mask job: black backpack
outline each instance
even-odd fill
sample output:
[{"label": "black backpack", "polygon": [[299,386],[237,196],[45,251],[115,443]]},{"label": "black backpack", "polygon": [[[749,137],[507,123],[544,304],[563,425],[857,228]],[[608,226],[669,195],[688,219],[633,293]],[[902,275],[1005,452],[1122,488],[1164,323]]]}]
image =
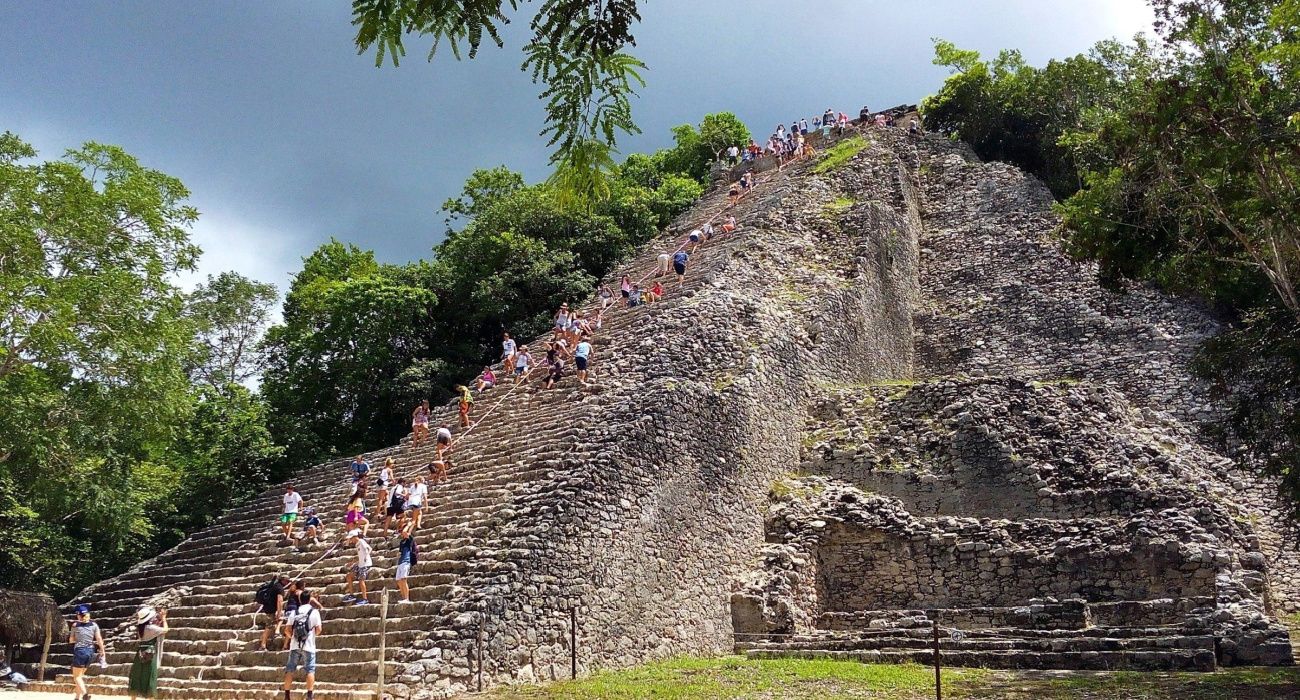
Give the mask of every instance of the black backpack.
[{"label": "black backpack", "polygon": [[303,606],[307,611],[298,613],[293,624],[293,638],[300,646],[305,644],[312,630],[310,622],[312,610],[312,606],[308,603]]},{"label": "black backpack", "polygon": [[258,588],[255,594],[255,601],[265,609],[276,605],[276,599],[282,591],[279,587],[277,579],[272,579]]}]

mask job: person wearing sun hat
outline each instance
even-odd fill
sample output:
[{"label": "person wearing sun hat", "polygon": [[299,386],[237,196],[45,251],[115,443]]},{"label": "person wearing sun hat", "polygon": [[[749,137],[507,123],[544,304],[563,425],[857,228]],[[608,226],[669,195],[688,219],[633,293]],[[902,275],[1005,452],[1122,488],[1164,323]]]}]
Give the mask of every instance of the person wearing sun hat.
[{"label": "person wearing sun hat", "polygon": [[166,620],[166,610],[156,610],[150,606],[144,606],[136,614],[135,623],[138,645],[128,678],[128,692],[131,698],[151,698],[156,697],[158,675],[162,653],[162,638],[169,629]]},{"label": "person wearing sun hat", "polygon": [[68,642],[73,644],[73,657],[71,667],[76,700],[87,700],[91,697],[87,690],[84,678],[85,671],[97,658],[103,660],[105,653],[105,646],[99,626],[91,620],[90,607],[84,603],[76,606],[76,620],[70,623]]}]

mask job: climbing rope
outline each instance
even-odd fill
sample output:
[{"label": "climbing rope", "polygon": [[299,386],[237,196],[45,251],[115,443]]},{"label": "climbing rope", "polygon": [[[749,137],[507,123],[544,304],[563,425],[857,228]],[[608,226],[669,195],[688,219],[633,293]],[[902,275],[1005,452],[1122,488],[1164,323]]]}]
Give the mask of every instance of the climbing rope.
[{"label": "climbing rope", "polygon": [[[453,438],[442,452],[450,453],[460,441],[471,433],[500,407],[520,387],[526,384],[530,375],[540,367],[535,364],[517,378],[513,386],[503,395],[496,400],[489,409]],[[726,212],[732,210],[744,199],[758,190],[760,186],[775,176],[771,175],[764,177],[756,177],[754,183],[744,191],[733,201],[728,201],[726,205],[716,212],[700,226],[714,223]],[[337,550],[344,540],[340,539],[323,554],[301,569],[291,580],[296,581]],[[684,250],[690,242],[689,233],[680,245],[673,251],[673,255]],[[639,285],[648,279],[660,269],[656,268],[642,276],[635,284]],[[405,472],[402,476],[407,477],[417,474],[422,471],[424,467],[416,467]],[[785,164],[790,164],[808,157],[807,152],[790,160]],[[604,314],[610,307],[603,307],[596,315],[597,321],[602,320]],[[783,169],[784,165],[778,165],[777,173]],[[699,241],[702,246],[704,241]]]}]

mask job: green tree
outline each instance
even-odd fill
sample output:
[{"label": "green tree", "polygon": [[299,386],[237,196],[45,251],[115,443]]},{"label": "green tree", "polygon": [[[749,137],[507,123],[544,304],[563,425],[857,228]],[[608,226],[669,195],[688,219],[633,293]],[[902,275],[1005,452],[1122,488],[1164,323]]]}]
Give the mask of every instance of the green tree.
[{"label": "green tree", "polygon": [[186,203],[188,192],[178,180],[145,167],[119,148],[89,143],[55,161],[35,162],[38,153],[14,134],[0,136],[0,384],[0,485],[5,493],[0,514],[0,586],[37,586],[61,593],[119,567],[148,551],[156,530],[150,512],[168,493],[174,474],[159,461],[190,408],[185,362],[192,350],[192,328],[183,315],[183,294],[169,282],[176,272],[192,268],[198,253],[187,234],[198,213]]},{"label": "green tree", "polygon": [[[544,86],[540,98],[545,101],[546,119],[542,133],[556,149],[550,160],[555,169],[551,182],[562,205],[589,209],[609,196],[615,144],[619,133],[640,133],[631,116],[631,98],[644,82],[639,73],[645,66],[623,50],[633,42],[632,27],[640,18],[636,0],[544,0],[531,21],[532,37],[524,47],[523,69]],[[473,59],[485,38],[501,48],[500,27],[510,21],[505,12],[518,10],[519,0],[353,0],[353,25],[357,28],[355,43],[361,53],[374,49],[377,66],[387,57],[396,65],[405,53],[404,38],[409,34],[432,37],[429,60],[445,45],[458,60],[463,54]]]},{"label": "green tree", "polygon": [[393,442],[404,431],[403,407],[411,398],[395,380],[405,369],[429,351],[428,328],[438,306],[437,294],[412,280],[408,269],[376,263],[372,252],[331,240],[305,259],[303,270],[295,276],[285,300],[282,325],[271,327],[266,336],[267,367],[261,390],[271,410],[271,421],[278,440],[288,447],[289,460],[307,464],[329,453]]},{"label": "green tree", "polygon": [[234,272],[225,272],[215,277],[211,276],[187,297],[186,315],[195,326],[199,348],[191,372],[193,379],[219,390],[231,384],[241,384],[261,374],[262,364],[259,342],[271,319],[272,305],[279,299],[275,285],[256,282]]},{"label": "green tree", "polygon": [[463,186],[460,197],[446,199],[441,209],[448,214],[447,223],[450,224],[455,219],[469,220],[485,211],[498,201],[525,187],[522,175],[501,165],[490,169],[477,169],[473,171]]}]

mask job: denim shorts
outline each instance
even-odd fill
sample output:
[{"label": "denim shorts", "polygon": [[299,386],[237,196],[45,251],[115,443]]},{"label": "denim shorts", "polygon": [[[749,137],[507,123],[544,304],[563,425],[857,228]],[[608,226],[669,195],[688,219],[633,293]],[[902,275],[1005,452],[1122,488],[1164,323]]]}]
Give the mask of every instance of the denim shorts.
[{"label": "denim shorts", "polygon": [[294,649],[289,652],[288,659],[285,668],[286,673],[294,674],[300,665],[307,674],[313,674],[316,669],[316,653],[312,651],[307,651],[299,649]]},{"label": "denim shorts", "polygon": [[74,668],[87,668],[93,663],[97,656],[94,648],[76,647],[73,651],[73,658],[71,666]]}]

